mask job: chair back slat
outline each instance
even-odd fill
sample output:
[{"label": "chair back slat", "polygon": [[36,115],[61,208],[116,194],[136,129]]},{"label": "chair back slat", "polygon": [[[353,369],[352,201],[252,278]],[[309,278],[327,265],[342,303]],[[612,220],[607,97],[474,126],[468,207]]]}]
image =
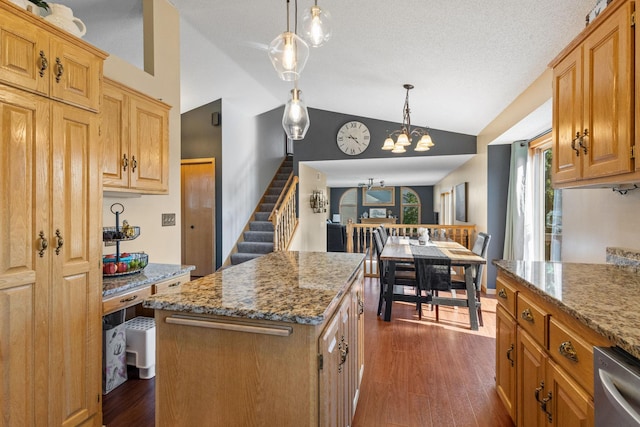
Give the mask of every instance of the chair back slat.
[{"label": "chair back slat", "polygon": [[437,290],[447,291],[451,289],[451,260],[448,258],[422,258],[416,257],[414,260],[416,274],[416,278],[419,288],[426,291]]}]

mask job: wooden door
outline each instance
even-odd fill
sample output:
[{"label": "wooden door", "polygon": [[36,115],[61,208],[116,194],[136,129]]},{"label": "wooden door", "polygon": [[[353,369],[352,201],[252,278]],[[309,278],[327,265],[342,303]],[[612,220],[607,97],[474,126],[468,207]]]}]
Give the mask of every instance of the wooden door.
[{"label": "wooden door", "polygon": [[130,93],[130,152],[131,156],[129,160],[130,168],[130,184],[132,188],[157,192],[168,192],[168,168],[169,144],[168,121],[168,106],[154,102]]},{"label": "wooden door", "polygon": [[0,236],[0,371],[3,384],[0,388],[0,401],[2,405],[0,425],[33,426],[47,422],[47,385],[48,363],[47,343],[48,321],[49,249],[40,248],[45,239],[51,240],[49,233],[49,194],[46,190],[49,168],[48,124],[49,120],[48,102],[34,95],[26,95],[0,84]]},{"label": "wooden door", "polygon": [[129,171],[130,167],[129,136],[128,99],[121,90],[105,81],[101,114],[101,129],[100,136],[103,148],[103,185],[107,187],[128,188],[129,184]]},{"label": "wooden door", "polygon": [[593,427],[594,423],[594,410],[592,398],[559,366],[555,364],[552,360],[548,359],[547,368],[547,381],[545,382],[546,392],[551,392],[551,398],[547,406],[550,418],[546,425],[553,427]]},{"label": "wooden door", "polygon": [[516,322],[499,303],[496,307],[496,389],[499,396],[512,419],[515,420],[516,378]]},{"label": "wooden door", "polygon": [[577,144],[578,138],[575,133],[583,133],[582,124],[582,48],[577,48],[553,69],[553,123],[552,127],[553,143],[553,180],[554,184],[558,183],[576,181],[581,175],[581,165],[582,157]]},{"label": "wooden door", "polygon": [[542,411],[539,403],[542,399],[547,398],[548,392],[545,387],[545,370],[547,357],[544,351],[531,337],[526,331],[518,328],[517,335],[517,374],[516,383],[518,384],[517,391],[517,420],[516,425],[524,427],[545,427],[548,421],[546,414]]},{"label": "wooden door", "polygon": [[49,394],[50,398],[49,425],[75,426],[99,412],[101,389],[101,326],[102,280],[99,262],[101,217],[99,209],[102,204],[98,160],[101,153],[98,141],[98,120],[96,114],[58,103],[52,103],[52,165],[51,184],[52,203],[50,251],[52,266],[50,333],[51,364],[49,368],[50,378]]},{"label": "wooden door", "polygon": [[584,59],[584,97],[583,126],[588,132],[585,143],[588,152],[581,151],[580,155],[584,157],[583,162],[583,178],[594,178],[633,171],[631,157],[633,113],[633,63],[632,59],[633,33],[631,22],[633,2],[628,2],[607,19],[585,40],[583,49]]},{"label": "wooden door", "polygon": [[192,277],[204,276],[214,272],[216,263],[215,256],[215,159],[209,158],[207,159],[200,159],[182,160],[181,165],[182,225],[182,263],[197,266],[191,273]]}]

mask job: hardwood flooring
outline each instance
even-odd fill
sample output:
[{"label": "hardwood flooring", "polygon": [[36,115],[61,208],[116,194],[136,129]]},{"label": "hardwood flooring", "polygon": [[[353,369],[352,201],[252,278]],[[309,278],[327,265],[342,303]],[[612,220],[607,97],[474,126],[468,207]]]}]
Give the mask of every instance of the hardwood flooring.
[{"label": "hardwood flooring", "polygon": [[[376,315],[379,288],[377,279],[365,279],[365,372],[353,427],[446,427],[450,426],[509,427],[513,425],[495,390],[495,298],[482,297],[484,326],[477,331],[470,331],[467,308],[440,307],[440,322],[435,322],[435,312],[423,305],[423,320],[419,320],[414,304],[394,302],[391,322],[385,322]],[[128,381],[103,397],[103,420],[106,427],[155,427],[154,406],[155,379],[147,380],[138,379],[136,370],[130,368]]]}]

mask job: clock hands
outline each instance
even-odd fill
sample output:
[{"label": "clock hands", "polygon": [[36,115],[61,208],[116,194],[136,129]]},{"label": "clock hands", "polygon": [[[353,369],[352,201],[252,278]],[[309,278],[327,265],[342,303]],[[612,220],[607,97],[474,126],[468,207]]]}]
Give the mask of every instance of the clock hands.
[{"label": "clock hands", "polygon": [[348,135],[348,138],[353,139],[357,144],[361,144],[360,143],[354,136],[350,135]]}]

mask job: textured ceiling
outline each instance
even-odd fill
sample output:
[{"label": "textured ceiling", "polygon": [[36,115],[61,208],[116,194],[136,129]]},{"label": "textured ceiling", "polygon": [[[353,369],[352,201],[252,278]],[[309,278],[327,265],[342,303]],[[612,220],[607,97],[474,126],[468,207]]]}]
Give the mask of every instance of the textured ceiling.
[{"label": "textured ceiling", "polygon": [[[548,63],[584,28],[585,16],[597,1],[593,0],[448,0],[361,1],[335,0],[318,0],[319,6],[330,11],[333,19],[333,37],[325,46],[312,50],[299,84],[307,105],[314,108],[401,123],[405,82],[414,85],[410,98],[412,124],[461,133],[476,135],[500,113],[546,69]],[[292,84],[278,80],[266,53],[267,44],[286,28],[286,0],[241,1],[193,0],[171,0],[181,15],[181,112],[186,111],[222,98],[257,114],[284,104]],[[63,0],[90,28],[85,39],[134,63],[141,49],[130,34],[140,33],[141,23],[133,23],[141,10],[141,0]],[[539,122],[532,127],[522,122],[520,129],[509,135],[513,140],[535,136],[527,133],[540,128]],[[549,110],[548,105],[530,118],[550,124]],[[313,2],[299,0],[299,15]],[[292,0],[290,6],[293,17],[296,3]]]}]

